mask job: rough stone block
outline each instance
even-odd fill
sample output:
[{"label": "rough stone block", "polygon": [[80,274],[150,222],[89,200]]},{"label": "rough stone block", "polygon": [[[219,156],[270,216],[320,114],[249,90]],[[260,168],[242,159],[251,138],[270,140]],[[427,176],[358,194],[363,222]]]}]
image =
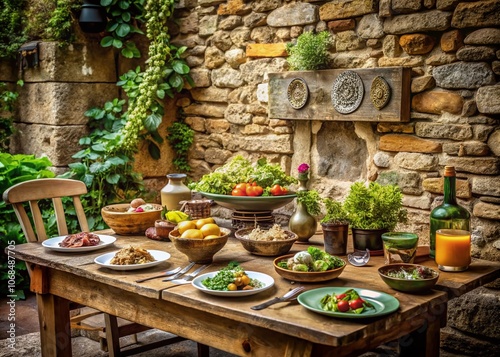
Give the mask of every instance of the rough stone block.
[{"label": "rough stone block", "polygon": [[15,82],[18,80],[17,75],[17,69],[14,61],[12,61],[0,60],[0,82]]},{"label": "rough stone block", "polygon": [[118,87],[114,84],[90,83],[61,83],[52,82],[48,83],[26,83],[23,88],[20,96],[19,109],[20,121],[24,123],[31,123],[57,125],[83,125],[88,122],[88,118],[84,116],[85,111],[94,107],[102,107],[106,101],[118,97]]},{"label": "rough stone block", "polygon": [[325,21],[349,18],[377,12],[377,1],[354,0],[349,2],[339,1],[332,1],[327,3],[323,5],[319,8],[319,15],[321,20]]},{"label": "rough stone block", "polygon": [[284,57],[288,56],[285,43],[265,44],[259,43],[261,44],[248,44],[246,51],[246,57]]},{"label": "rough stone block", "polygon": [[58,43],[54,42],[42,42],[39,44],[40,56],[40,63],[38,67],[24,70],[24,78],[25,82],[43,82],[47,81],[68,82],[111,82],[116,83],[117,79],[115,66],[114,53],[111,48],[102,48],[99,43],[90,42],[85,44],[77,43],[64,47],[59,47]]},{"label": "rough stone block", "polygon": [[381,137],[379,147],[380,150],[388,151],[405,152],[416,152],[427,153],[442,152],[441,143],[430,140],[422,139],[414,136],[393,134],[389,134]]},{"label": "rough stone block", "polygon": [[88,135],[88,128],[84,125],[58,126],[50,125],[31,124],[15,123],[16,132],[11,139],[11,153],[33,154],[37,157],[44,156],[48,157],[55,167],[62,166],[66,166],[70,163],[76,161],[70,157],[82,149],[78,143],[79,139],[84,136]]}]

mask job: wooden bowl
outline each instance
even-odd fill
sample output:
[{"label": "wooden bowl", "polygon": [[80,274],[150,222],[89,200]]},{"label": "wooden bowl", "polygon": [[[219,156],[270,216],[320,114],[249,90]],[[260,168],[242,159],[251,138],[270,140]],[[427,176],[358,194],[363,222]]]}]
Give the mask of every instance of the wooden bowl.
[{"label": "wooden bowl", "polygon": [[322,282],[335,279],[342,273],[346,265],[345,260],[343,266],[335,269],[325,271],[317,272],[309,272],[295,271],[282,268],[278,266],[278,263],[282,261],[288,261],[289,258],[291,258],[296,254],[288,254],[290,255],[281,256],[272,261],[276,272],[284,278],[288,280],[300,282],[309,282],[313,283],[318,282]]},{"label": "wooden bowl", "polygon": [[294,243],[298,238],[297,234],[287,230],[284,231],[288,237],[286,240],[267,241],[261,240],[249,239],[248,236],[253,230],[255,228],[244,228],[235,232],[235,236],[241,243],[244,248],[249,252],[256,255],[265,256],[277,256],[285,254],[289,252]]},{"label": "wooden bowl", "polygon": [[[439,272],[426,266],[416,264],[402,263],[395,263],[386,265],[378,269],[379,274],[383,281],[390,287],[396,290],[411,293],[417,293],[424,292],[433,288],[439,277]],[[426,276],[424,279],[409,279],[392,277],[387,275],[390,271],[400,271],[401,269],[408,271],[415,269],[421,269]]]},{"label": "wooden bowl", "polygon": [[213,256],[224,247],[232,230],[221,227],[221,234],[219,238],[205,239],[196,239],[180,238],[179,230],[175,229],[169,233],[169,239],[174,243],[175,248],[187,256],[190,262],[194,262],[198,264],[205,264],[213,262]]},{"label": "wooden bowl", "polygon": [[129,235],[144,234],[147,228],[155,226],[155,221],[160,219],[161,217],[162,206],[158,204],[152,204],[156,209],[152,211],[138,212],[127,212],[130,206],[130,205],[126,203],[124,204],[115,204],[106,206],[101,209],[101,214],[105,223],[117,234],[122,235]]}]

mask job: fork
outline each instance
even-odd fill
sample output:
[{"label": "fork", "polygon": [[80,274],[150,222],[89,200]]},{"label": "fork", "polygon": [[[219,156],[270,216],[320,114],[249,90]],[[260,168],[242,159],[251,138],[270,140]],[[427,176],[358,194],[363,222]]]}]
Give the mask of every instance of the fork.
[{"label": "fork", "polygon": [[153,279],[163,277],[174,275],[176,277],[178,277],[183,274],[182,271],[186,272],[190,270],[194,263],[190,263],[189,265],[185,267],[181,270],[181,267],[176,268],[162,273],[157,275],[141,279],[134,281],[137,283],[139,283]]},{"label": "fork", "polygon": [[179,285],[188,284],[202,271],[206,269],[211,264],[206,264],[208,265],[203,265],[201,266],[191,273],[186,275],[181,279],[176,279],[172,280],[172,283]]},{"label": "fork", "polygon": [[298,287],[293,289],[284,294],[282,297],[276,297],[268,301],[258,305],[251,307],[251,309],[256,310],[260,310],[270,306],[277,303],[292,300],[302,292],[305,290],[305,287],[301,286]]}]

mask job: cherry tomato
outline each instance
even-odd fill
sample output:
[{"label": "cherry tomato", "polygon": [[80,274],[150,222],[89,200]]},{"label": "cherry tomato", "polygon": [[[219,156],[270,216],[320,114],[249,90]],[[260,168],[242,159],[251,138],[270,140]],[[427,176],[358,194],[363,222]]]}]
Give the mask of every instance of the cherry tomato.
[{"label": "cherry tomato", "polygon": [[348,302],[344,300],[340,300],[337,304],[338,310],[341,312],[345,312],[349,310],[349,304]]},{"label": "cherry tomato", "polygon": [[234,196],[246,196],[246,194],[245,190],[235,188],[234,190],[233,188],[231,195]]},{"label": "cherry tomato", "polygon": [[359,308],[363,307],[363,300],[361,298],[357,298],[359,299],[356,299],[349,301],[349,307],[354,310]]},{"label": "cherry tomato", "polygon": [[335,297],[339,300],[341,300],[346,297],[346,294],[340,294]]}]

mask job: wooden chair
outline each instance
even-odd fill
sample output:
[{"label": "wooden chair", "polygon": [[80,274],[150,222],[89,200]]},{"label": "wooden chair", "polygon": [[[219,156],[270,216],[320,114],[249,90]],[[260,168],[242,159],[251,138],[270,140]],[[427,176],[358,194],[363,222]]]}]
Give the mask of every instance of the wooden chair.
[{"label": "wooden chair", "polygon": [[[81,203],[80,196],[87,193],[86,185],[82,181],[56,178],[38,179],[26,181],[15,185],[7,189],[3,194],[3,201],[12,204],[17,217],[28,242],[41,242],[48,238],[44,224],[41,210],[39,206],[39,201],[44,199],[51,200],[55,213],[59,236],[68,235],[68,229],[62,199],[64,197],[71,197],[81,231],[89,231],[88,223]],[[104,322],[99,333],[101,339],[101,347],[108,350],[110,356],[125,356],[149,350],[184,340],[183,338],[176,336],[149,344],[121,351],[120,348],[119,337],[133,335],[151,328],[121,319],[124,323],[119,325],[116,316],[91,309],[91,311],[81,315],[77,315],[71,318],[71,328],[86,330],[95,330],[96,326],[89,326],[84,323],[85,319],[100,314]],[[200,344],[198,348],[198,356],[208,356],[208,347]],[[33,225],[23,205],[28,202],[33,220]],[[70,308],[81,308],[73,303]]]}]

